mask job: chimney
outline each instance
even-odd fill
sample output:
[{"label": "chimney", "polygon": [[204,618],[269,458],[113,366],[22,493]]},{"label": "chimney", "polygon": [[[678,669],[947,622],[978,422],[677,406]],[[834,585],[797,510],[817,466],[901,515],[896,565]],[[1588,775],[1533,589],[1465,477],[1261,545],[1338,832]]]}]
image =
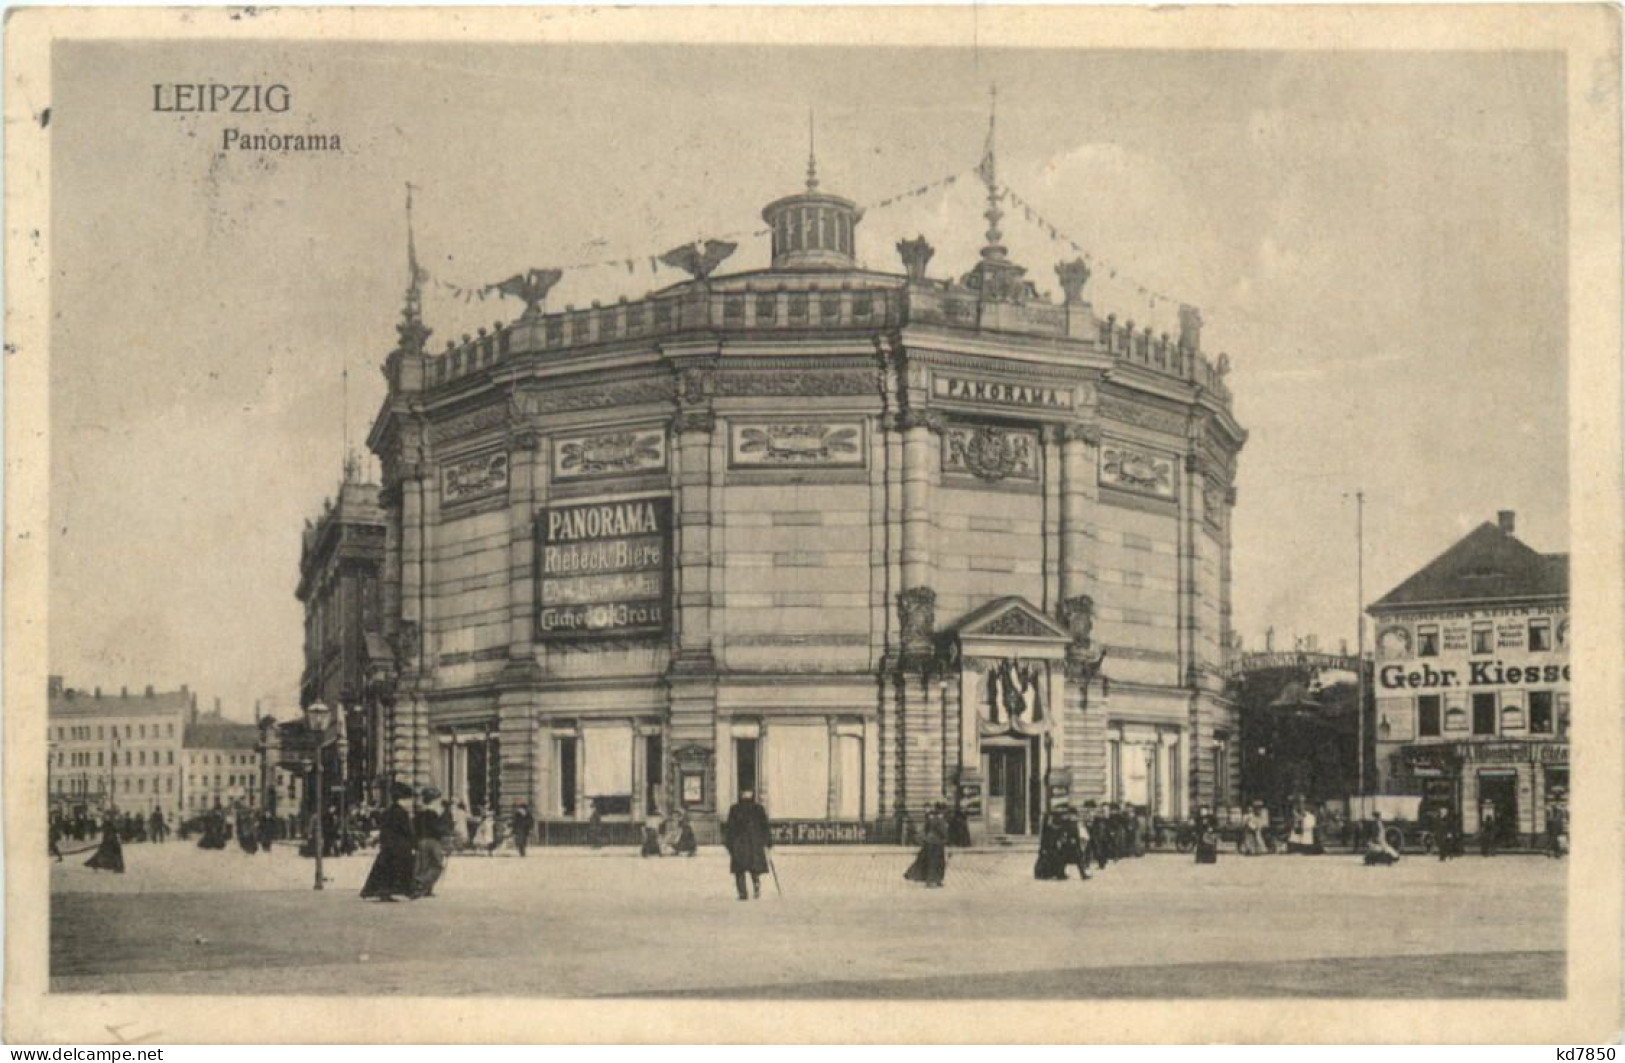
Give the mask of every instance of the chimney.
[{"label": "chimney", "polygon": [[50,675],[48,678],[48,696],[57,697],[63,696],[65,692],[65,688],[64,677],[60,675]]},{"label": "chimney", "polygon": [[145,697],[150,699],[154,697],[154,688],[152,684],[148,684],[145,688]]},{"label": "chimney", "polygon": [[221,698],[217,695],[214,699],[213,708],[213,715],[217,718],[221,716]]},{"label": "chimney", "polygon": [[120,698],[128,698],[128,686],[121,686],[121,691]]},{"label": "chimney", "polygon": [[1511,510],[1502,510],[1498,512],[1498,521],[1499,527],[1502,533],[1510,536],[1514,534],[1515,528],[1515,511]]},{"label": "chimney", "polygon": [[100,686],[96,686],[94,689],[94,697],[98,699],[102,697],[102,691]]}]

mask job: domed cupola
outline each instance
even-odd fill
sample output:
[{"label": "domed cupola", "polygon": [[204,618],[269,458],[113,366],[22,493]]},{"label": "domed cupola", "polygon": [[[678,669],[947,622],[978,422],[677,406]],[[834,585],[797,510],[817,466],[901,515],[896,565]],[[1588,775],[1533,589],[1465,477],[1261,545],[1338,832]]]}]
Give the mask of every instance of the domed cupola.
[{"label": "domed cupola", "polygon": [[815,154],[810,147],[805,192],[781,198],[765,207],[761,215],[770,227],[772,236],[772,268],[791,270],[834,270],[855,268],[855,229],[864,212],[854,202],[843,197],[819,191]]}]

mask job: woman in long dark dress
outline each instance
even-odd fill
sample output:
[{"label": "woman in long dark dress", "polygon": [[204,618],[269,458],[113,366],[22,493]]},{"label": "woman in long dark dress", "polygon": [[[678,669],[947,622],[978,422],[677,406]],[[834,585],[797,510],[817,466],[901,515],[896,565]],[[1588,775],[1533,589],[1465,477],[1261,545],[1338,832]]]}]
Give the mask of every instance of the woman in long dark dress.
[{"label": "woman in long dark dress", "polygon": [[911,881],[921,881],[929,888],[940,888],[944,885],[946,866],[946,847],[948,839],[948,828],[945,805],[939,801],[929,809],[923,823],[921,836],[922,845],[913,863],[905,873],[905,878]]},{"label": "woman in long dark dress", "polygon": [[118,873],[124,873],[125,869],[117,818],[110,813],[104,822],[101,842],[97,850],[86,863],[87,867],[98,870],[108,870]]},{"label": "woman in long dark dress", "polygon": [[379,851],[361,892],[361,896],[387,902],[396,901],[398,895],[413,895],[416,866],[416,845],[413,821],[407,806],[413,795],[412,787],[397,782],[391,789],[392,804],[379,818]]},{"label": "woman in long dark dress", "polygon": [[1217,818],[1204,806],[1198,812],[1196,819],[1196,833],[1195,862],[1199,864],[1217,864],[1219,838]]}]

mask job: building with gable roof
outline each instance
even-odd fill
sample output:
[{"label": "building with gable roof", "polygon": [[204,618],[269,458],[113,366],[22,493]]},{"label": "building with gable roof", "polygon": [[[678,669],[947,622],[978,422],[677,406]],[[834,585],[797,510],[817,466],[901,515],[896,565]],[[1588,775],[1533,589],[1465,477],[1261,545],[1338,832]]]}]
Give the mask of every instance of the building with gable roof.
[{"label": "building with gable roof", "polygon": [[1495,808],[1497,828],[1509,843],[1543,833],[1549,805],[1565,803],[1569,786],[1570,668],[1568,556],[1538,553],[1515,536],[1515,513],[1501,510],[1496,522],[1485,522],[1367,608],[1376,626],[1374,743],[1380,783],[1386,792],[1426,796],[1429,805],[1458,811],[1464,832],[1477,833],[1485,806]]}]

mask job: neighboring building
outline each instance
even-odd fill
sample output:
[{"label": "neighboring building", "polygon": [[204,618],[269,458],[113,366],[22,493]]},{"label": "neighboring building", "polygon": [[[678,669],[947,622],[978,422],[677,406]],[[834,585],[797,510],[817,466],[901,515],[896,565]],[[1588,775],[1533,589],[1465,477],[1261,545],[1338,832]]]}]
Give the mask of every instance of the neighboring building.
[{"label": "neighboring building", "polygon": [[1569,787],[1570,644],[1567,554],[1540,554],[1514,537],[1514,513],[1502,510],[1497,523],[1484,523],[1367,609],[1376,626],[1376,750],[1381,782],[1387,792],[1421,794],[1460,811],[1465,832],[1477,832],[1482,807],[1494,804],[1502,830],[1526,836],[1544,831],[1548,795]]},{"label": "neighboring building", "polygon": [[[307,523],[303,535],[297,595],[305,609],[305,661],[301,682],[301,706],[320,701],[343,718],[342,741],[327,750],[324,784],[339,788],[346,802],[352,805],[380,795],[392,777],[385,752],[390,738],[390,720],[381,700],[394,669],[394,654],[382,637],[382,575],[386,537],[385,515],[378,502],[379,486],[362,482],[358,463],[353,455],[347,457],[337,499],[328,501],[317,521]],[[301,720],[278,725],[266,760],[314,780],[311,764],[311,741]],[[282,805],[282,815],[305,807],[308,794],[295,806]]]},{"label": "neighboring building", "polygon": [[403,664],[379,730],[390,772],[482,806],[530,801],[558,839],[597,809],[611,822],[684,805],[707,834],[743,788],[756,788],[786,841],[887,837],[944,795],[968,807],[976,834],[1035,834],[1042,811],[1055,798],[1129,800],[1170,818],[1237,801],[1237,723],[1221,675],[1230,626],[1232,484],[1245,433],[1232,417],[1224,355],[1214,365],[1200,350],[1200,314],[1186,306],[1178,338],[1096,314],[1082,295],[1090,272],[1081,260],[1056,267],[1064,301],[1042,298],[1000,242],[998,194],[990,156],[987,243],[973,269],[953,281],[926,276],[932,250],[923,238],[899,243],[905,273],[859,269],[852,250],[862,210],[809,181],[806,190],[767,206],[773,264],[760,272],[711,275],[733,246],[714,243],[665,256],[695,277],[637,301],[546,315],[540,305],[556,275],[536,270],[523,279],[519,320],[428,354],[414,263],[399,345],[384,363],[389,392],[368,441],[383,463],[383,630]]},{"label": "neighboring building", "polygon": [[156,692],[152,686],[133,696],[123,687],[117,696],[104,696],[99,686],[90,692],[67,687],[59,675],[48,677],[47,784],[51,804],[65,808],[84,807],[88,812],[112,804],[123,812],[150,813],[155,807],[171,812],[179,803],[180,756],[185,721],[195,705],[195,697],[185,685],[175,692]]},{"label": "neighboring building", "polygon": [[229,809],[235,806],[258,807],[263,799],[260,784],[259,730],[253,725],[229,720],[221,716],[217,702],[215,712],[193,718],[185,727],[181,808],[184,814],[191,815],[217,808]]}]

